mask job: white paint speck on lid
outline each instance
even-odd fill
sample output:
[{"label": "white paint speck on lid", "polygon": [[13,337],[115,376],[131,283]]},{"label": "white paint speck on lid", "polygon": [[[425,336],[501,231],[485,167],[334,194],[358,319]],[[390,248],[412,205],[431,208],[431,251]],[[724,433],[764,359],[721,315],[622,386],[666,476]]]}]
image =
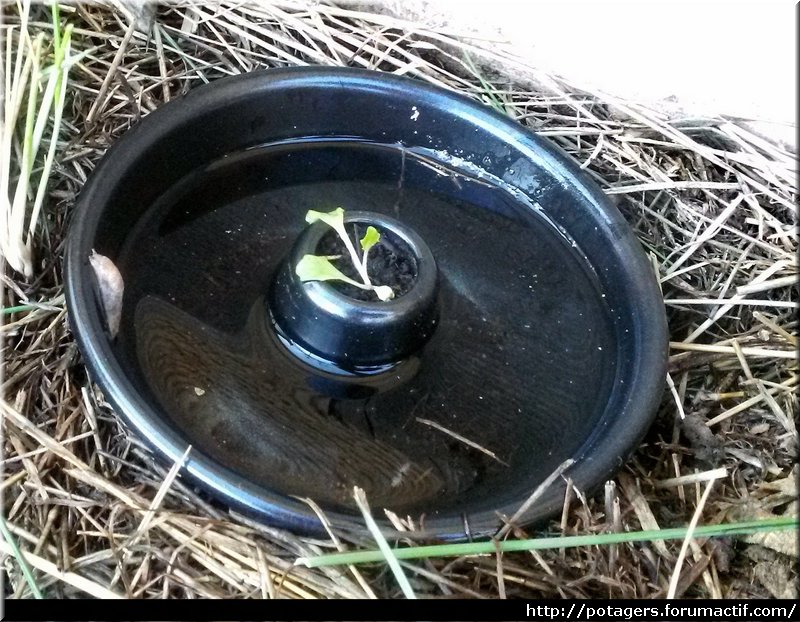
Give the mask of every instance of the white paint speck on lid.
[{"label": "white paint speck on lid", "polygon": [[194,391],[197,396],[201,396],[205,394],[205,390],[199,387],[194,387]]},{"label": "white paint speck on lid", "polygon": [[419,117],[419,111],[416,106],[412,106],[412,113],[410,117],[411,121],[416,121]]},{"label": "white paint speck on lid", "polygon": [[411,467],[411,462],[406,462],[400,467],[391,482],[391,487],[395,487],[399,486],[402,482],[403,478]]}]

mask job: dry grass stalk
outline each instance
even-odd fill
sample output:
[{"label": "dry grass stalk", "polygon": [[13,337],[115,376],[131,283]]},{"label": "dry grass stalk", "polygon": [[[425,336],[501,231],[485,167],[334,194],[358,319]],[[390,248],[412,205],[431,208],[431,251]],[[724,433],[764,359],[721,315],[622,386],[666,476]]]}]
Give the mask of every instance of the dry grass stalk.
[{"label": "dry grass stalk", "polygon": [[527,512],[546,491],[551,486],[555,483],[574,462],[574,459],[568,459],[563,462],[543,481],[535,488],[529,497],[525,500],[511,517],[504,521],[505,523],[498,531],[494,538],[498,540],[503,538],[516,526],[516,522]]},{"label": "dry grass stalk", "polygon": [[[396,584],[380,568],[366,567],[350,572],[294,567],[295,558],[366,543],[364,536],[340,533],[319,541],[259,525],[215,505],[177,478],[166,486],[168,472],[115,417],[87,377],[66,322],[61,276],[64,236],[77,193],[108,146],[147,113],[199,85],[227,75],[276,66],[314,64],[351,65],[411,76],[486,102],[562,147],[609,195],[630,222],[657,270],[668,308],[671,334],[670,387],[654,427],[618,481],[622,494],[610,507],[614,529],[687,524],[694,513],[687,500],[694,471],[729,470],[705,498],[704,520],[720,522],[733,514],[784,513],[796,497],[759,488],[786,479],[796,461],[797,301],[797,156],[753,134],[734,118],[683,118],[584,90],[562,78],[537,73],[496,42],[471,39],[450,31],[424,28],[385,15],[314,2],[223,2],[215,5],[187,2],[157,7],[150,33],[130,27],[129,17],[106,5],[80,3],[61,6],[61,21],[72,23],[70,82],[46,191],[30,243],[33,261],[30,277],[8,271],[3,277],[4,395],[15,403],[1,406],[4,435],[4,513],[46,596],[71,597],[113,592],[129,597],[288,597],[311,598],[398,595]],[[502,588],[508,597],[651,597],[666,594],[678,543],[658,543],[595,548],[503,555],[501,567],[487,557],[402,564],[419,596],[497,596]],[[674,593],[685,596],[762,597],[771,594],[755,577],[753,560],[718,543],[692,542],[692,565],[684,570]],[[52,41],[52,21],[45,5],[31,5],[28,17],[7,6],[4,25],[6,115],[20,110],[29,90],[8,88],[34,69],[15,53],[36,44],[19,31],[44,32],[43,49]],[[570,486],[561,519],[548,525],[556,533],[598,533],[609,528],[603,499],[590,499]],[[709,427],[720,451],[690,441],[678,422],[678,405]],[[26,583],[4,546],[8,596],[27,595]],[[3,135],[4,172],[23,152],[19,136]],[[14,180],[10,173],[3,178],[3,198]],[[537,83],[519,81],[530,74]]]},{"label": "dry grass stalk", "polygon": [[727,468],[721,467],[716,469],[680,476],[655,482],[654,485],[658,488],[666,488],[691,484],[696,482],[711,481],[727,476]]},{"label": "dry grass stalk", "polygon": [[438,430],[462,443],[479,451],[490,457],[503,465],[508,466],[508,464],[497,456],[496,453],[465,437],[449,429],[434,421],[418,417],[414,418],[418,422]]},{"label": "dry grass stalk", "polygon": [[696,527],[709,496],[714,483],[716,479],[711,479],[707,484],[705,489],[689,524],[686,537],[683,542],[675,564],[675,568],[671,578],[667,595],[668,600],[674,598],[677,588],[680,575],[680,571]]}]

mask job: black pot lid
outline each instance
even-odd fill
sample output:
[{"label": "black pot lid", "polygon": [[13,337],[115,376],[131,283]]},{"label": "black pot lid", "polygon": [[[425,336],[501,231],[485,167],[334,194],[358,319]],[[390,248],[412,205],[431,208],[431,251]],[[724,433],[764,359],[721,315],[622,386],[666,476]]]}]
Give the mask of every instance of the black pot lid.
[{"label": "black pot lid", "polygon": [[[297,68],[263,71],[215,81],[149,114],[110,149],[81,193],[67,244],[66,290],[71,324],[91,373],[118,412],[166,458],[177,461],[192,444],[185,472],[222,502],[288,528],[318,531],[319,520],[302,498],[314,498],[337,528],[357,530],[362,523],[352,502],[353,485],[364,487],[372,507],[414,518],[422,535],[448,538],[491,533],[567,458],[576,460],[568,473],[577,487],[590,492],[614,474],[647,431],[660,399],[666,368],[667,335],[663,304],[652,270],[628,225],[595,185],[556,148],[500,114],[458,95],[389,74],[337,68]],[[339,207],[392,219],[425,243],[436,263],[435,306],[427,305],[429,331],[400,359],[365,368],[321,364],[276,324],[269,293],[302,231],[307,210],[329,211]],[[125,284],[120,329],[110,337],[89,259],[93,250],[114,262]],[[565,484],[560,480],[526,513],[521,522],[539,521],[561,509]]]}]

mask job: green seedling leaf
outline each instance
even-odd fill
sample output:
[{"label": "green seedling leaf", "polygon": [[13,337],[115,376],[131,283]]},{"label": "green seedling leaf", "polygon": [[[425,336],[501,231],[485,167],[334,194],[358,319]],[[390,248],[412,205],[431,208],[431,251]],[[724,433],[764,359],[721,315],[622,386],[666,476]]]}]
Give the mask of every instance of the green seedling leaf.
[{"label": "green seedling leaf", "polygon": [[368,286],[358,282],[348,277],[335,267],[326,256],[307,255],[303,256],[296,266],[295,271],[302,282],[315,281],[323,281],[338,280],[350,284],[359,288],[374,291],[381,301],[387,301],[394,298],[394,293],[390,286]]},{"label": "green seedling leaf", "polygon": [[340,207],[328,213],[319,212],[314,210],[309,210],[306,215],[305,219],[307,223],[312,224],[318,221],[322,221],[335,230],[345,244],[354,266],[359,273],[364,285],[371,286],[371,284],[365,266],[359,258],[356,250],[346,231],[344,223],[344,210]]},{"label": "green seedling leaf", "polygon": [[313,210],[308,211],[305,217],[307,223],[312,224],[318,220],[324,222],[337,231],[343,233],[344,231],[344,210],[340,207],[328,213],[320,212]]},{"label": "green seedling leaf", "polygon": [[303,256],[296,266],[295,271],[297,275],[303,282],[312,281],[319,281],[338,280],[361,287],[361,284],[348,277],[335,267],[327,257],[311,255],[308,254]]},{"label": "green seedling leaf", "polygon": [[381,301],[386,301],[390,300],[394,298],[394,293],[391,287],[387,286],[373,286],[372,288],[373,290]]},{"label": "green seedling leaf", "polygon": [[381,237],[379,232],[373,226],[368,226],[366,231],[360,242],[361,247],[365,254],[375,245],[379,242]]}]

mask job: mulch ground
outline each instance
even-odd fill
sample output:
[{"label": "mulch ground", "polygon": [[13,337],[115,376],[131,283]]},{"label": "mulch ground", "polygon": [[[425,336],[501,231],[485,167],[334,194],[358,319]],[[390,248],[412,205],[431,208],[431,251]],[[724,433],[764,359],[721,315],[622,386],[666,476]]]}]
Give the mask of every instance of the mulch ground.
[{"label": "mulch ground", "polygon": [[[612,198],[636,232],[660,278],[671,331],[670,371],[657,421],[635,455],[599,497],[587,498],[577,489],[566,498],[562,516],[537,530],[516,530],[514,536],[588,534],[687,525],[698,510],[700,525],[797,514],[796,348],[797,344],[797,155],[752,133],[741,120],[720,117],[692,118],[582,90],[557,76],[543,76],[535,83],[518,83],[516,69],[524,64],[493,43],[419,27],[384,14],[357,12],[315,2],[263,6],[239,3],[163,5],[133,21],[118,9],[85,4],[61,7],[61,21],[74,24],[64,115],[47,193],[32,243],[33,273],[29,278],[6,266],[3,276],[3,513],[9,534],[1,541],[7,598],[29,598],[32,594],[11,543],[24,551],[37,588],[47,597],[119,596],[136,598],[187,597],[398,597],[401,590],[384,564],[315,570],[293,565],[296,558],[352,546],[375,546],[367,534],[354,540],[310,539],[255,523],[227,511],[186,485],[125,428],[88,376],[69,328],[62,285],[63,246],[75,199],[100,156],[132,125],[167,101],[222,76],[288,65],[350,65],[406,75],[463,93],[496,108],[563,148]],[[664,597],[675,570],[682,542],[652,542],[510,554],[433,560],[403,564],[415,593],[427,597]],[[797,548],[794,534],[784,533],[726,539],[694,539],[680,568],[677,596],[738,598],[797,597]],[[15,5],[4,6],[3,34],[15,50],[19,37],[45,32],[45,50],[53,50],[50,9],[33,5],[25,26]],[[2,173],[14,184],[19,172],[20,132],[9,143]]]}]

